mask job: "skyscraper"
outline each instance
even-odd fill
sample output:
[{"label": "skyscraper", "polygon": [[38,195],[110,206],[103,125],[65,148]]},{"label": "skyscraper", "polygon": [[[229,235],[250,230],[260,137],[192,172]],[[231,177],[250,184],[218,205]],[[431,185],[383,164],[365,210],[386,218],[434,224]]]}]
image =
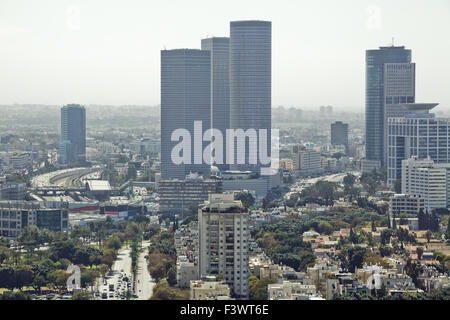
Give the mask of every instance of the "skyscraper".
[{"label": "skyscraper", "polygon": [[85,108],[77,104],[70,104],[61,108],[61,143],[59,149],[59,162],[62,164],[66,164],[83,163],[86,159],[86,115]]},{"label": "skyscraper", "polygon": [[[216,129],[220,130],[224,138],[226,135],[226,129],[230,129],[230,82],[229,59],[229,53],[230,39],[227,37],[214,37],[201,40],[201,49],[211,51],[211,126]],[[222,164],[214,164],[222,171],[227,170],[229,166],[225,164],[225,143],[222,152],[223,155]]]},{"label": "skyscraper", "polygon": [[241,201],[235,201],[233,194],[209,194],[208,199],[201,207],[198,212],[199,234],[199,277],[222,274],[230,288],[233,295],[237,298],[248,298],[249,256],[248,257],[249,247],[248,210],[243,207]]},{"label": "skyscraper", "polygon": [[340,121],[337,121],[331,124],[331,144],[334,146],[339,145],[343,145],[346,149],[346,153],[348,154],[348,147],[349,149],[348,142],[348,124],[344,123]]},{"label": "skyscraper", "polygon": [[202,121],[202,132],[210,128],[211,82],[211,67],[210,52],[196,49],[161,50],[161,179],[184,179],[187,174],[194,172],[205,174],[209,173],[209,166],[200,158],[200,164],[195,164],[194,153],[198,152],[197,156],[203,156],[203,150],[207,143],[202,143],[201,150],[196,150],[194,143],[191,144],[190,164],[177,164],[173,162],[171,157],[172,149],[181,141],[171,141],[171,135],[177,129],[186,129],[194,141],[194,121]]},{"label": "skyscraper", "polygon": [[[385,160],[385,124],[387,112],[385,112],[386,105],[389,105],[388,112],[391,108],[393,113],[397,108],[391,106],[394,104],[407,103],[411,103],[415,102],[414,80],[415,70],[414,66],[409,65],[411,62],[411,51],[402,46],[390,46],[388,47],[380,47],[379,49],[366,51],[366,133],[365,137],[366,141],[366,159],[371,160],[378,161],[383,165]],[[399,76],[400,72],[404,74]]]},{"label": "skyscraper", "polygon": [[[267,21],[232,21],[230,24],[230,127],[233,129],[267,129],[268,154],[270,154],[271,110],[271,22]],[[245,165],[240,164],[230,166],[234,169],[241,170],[250,170],[258,173],[261,166],[258,161],[258,165],[249,165],[249,154],[250,148],[246,145],[245,152]],[[257,153],[251,156],[259,159]],[[236,163],[236,153],[234,163]]]}]

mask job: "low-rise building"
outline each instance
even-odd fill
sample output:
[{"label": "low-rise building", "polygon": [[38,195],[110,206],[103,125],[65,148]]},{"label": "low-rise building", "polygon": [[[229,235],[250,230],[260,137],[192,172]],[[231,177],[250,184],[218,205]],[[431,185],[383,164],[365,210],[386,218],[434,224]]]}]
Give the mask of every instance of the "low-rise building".
[{"label": "low-rise building", "polygon": [[194,280],[190,282],[190,300],[215,300],[227,298],[230,298],[230,289],[225,281],[217,281],[215,277],[208,277],[201,280]]}]

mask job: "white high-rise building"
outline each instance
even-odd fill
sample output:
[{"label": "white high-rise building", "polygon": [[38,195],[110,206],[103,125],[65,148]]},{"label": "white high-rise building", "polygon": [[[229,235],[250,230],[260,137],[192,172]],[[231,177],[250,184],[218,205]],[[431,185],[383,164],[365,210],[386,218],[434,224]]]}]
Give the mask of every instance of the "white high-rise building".
[{"label": "white high-rise building", "polygon": [[430,158],[421,160],[416,157],[414,157],[402,161],[402,193],[417,196],[419,196],[424,199],[425,208],[430,211],[439,208],[450,208],[450,163],[436,163],[432,160]]},{"label": "white high-rise building", "polygon": [[320,152],[318,152],[300,145],[300,146],[293,146],[293,158],[292,160],[293,164],[293,168],[298,174],[303,175],[308,175],[320,172],[322,170],[321,165],[321,156]]},{"label": "white high-rise building", "polygon": [[210,194],[207,201],[203,203],[198,212],[199,234],[199,274],[201,278],[210,275],[223,275],[224,279],[229,286],[233,297],[244,299],[248,297],[249,258],[248,253],[249,237],[248,220],[248,212],[243,206],[241,201],[235,201],[233,194]]},{"label": "white high-rise building", "polygon": [[396,181],[401,179],[401,171],[402,161],[416,155],[420,159],[425,159],[429,157],[437,163],[445,163],[450,162],[450,119],[446,118],[436,118],[433,113],[428,112],[438,104],[436,103],[415,103],[413,104],[405,104],[401,106],[406,109],[407,114],[402,117],[392,117],[388,118],[388,145],[387,168],[387,176],[388,184],[393,185]]}]

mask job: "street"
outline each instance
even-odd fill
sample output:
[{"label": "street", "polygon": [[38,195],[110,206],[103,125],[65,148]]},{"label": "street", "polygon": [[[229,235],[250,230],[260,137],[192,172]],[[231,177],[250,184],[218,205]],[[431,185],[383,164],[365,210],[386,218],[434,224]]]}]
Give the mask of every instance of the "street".
[{"label": "street", "polygon": [[[111,274],[107,275],[106,284],[102,283],[102,279],[98,279],[96,288],[100,295],[97,299],[102,299],[101,294],[105,292],[107,294],[107,298],[102,300],[120,300],[120,294],[126,292],[127,288],[127,283],[126,283],[120,279],[120,275],[124,273],[127,278],[132,280],[131,269],[130,247],[124,247],[119,250],[117,258],[113,265]],[[134,292],[137,296],[136,300],[148,300],[152,295],[153,287],[155,284],[148,271],[145,257],[148,253],[148,247],[150,244],[147,240],[142,243],[143,248],[141,254],[139,255],[138,262],[136,280],[136,287]],[[114,284],[114,291],[109,291],[109,285]],[[131,286],[130,291],[133,289]],[[111,298],[110,295],[114,295]]]}]

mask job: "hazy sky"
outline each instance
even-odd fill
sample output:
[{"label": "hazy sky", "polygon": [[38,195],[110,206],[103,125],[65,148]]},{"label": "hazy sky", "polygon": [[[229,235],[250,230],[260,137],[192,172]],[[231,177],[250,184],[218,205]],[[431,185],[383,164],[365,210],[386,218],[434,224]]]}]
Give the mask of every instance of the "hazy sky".
[{"label": "hazy sky", "polygon": [[341,110],[364,111],[364,50],[390,44],[393,36],[396,45],[404,45],[412,50],[413,62],[416,62],[416,87],[417,101],[435,101],[441,103],[440,110],[450,110],[450,0],[403,0],[387,1],[365,0],[316,0],[312,1],[290,0],[251,1],[247,0],[161,0],[0,0],[0,104],[19,103],[64,104],[72,102],[86,104],[158,104],[160,97],[160,50],[164,48],[200,48],[200,39],[209,35],[228,36],[230,20],[256,19],[272,21],[272,101],[274,106],[282,105],[312,108],[321,105],[332,105]]}]

